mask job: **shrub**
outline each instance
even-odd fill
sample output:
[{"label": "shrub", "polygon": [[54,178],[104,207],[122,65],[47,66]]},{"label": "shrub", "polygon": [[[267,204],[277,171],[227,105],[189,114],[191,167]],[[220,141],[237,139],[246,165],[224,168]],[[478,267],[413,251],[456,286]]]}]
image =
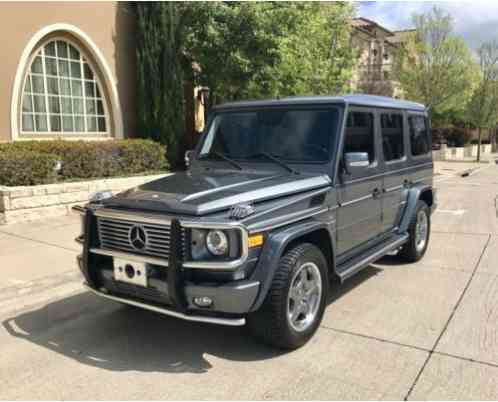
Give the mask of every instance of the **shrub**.
[{"label": "shrub", "polygon": [[25,150],[16,150],[12,152],[9,151],[5,152],[0,151],[0,185],[13,186],[42,184],[53,183],[57,178],[56,166],[58,159],[56,155]]},{"label": "shrub", "polygon": [[455,127],[450,130],[450,131],[446,138],[448,143],[448,144],[452,144],[454,146],[458,147],[462,147],[470,143],[471,137],[472,137],[471,133],[463,128]]},{"label": "shrub", "polygon": [[[94,142],[57,140],[53,141],[29,141],[4,144],[0,144],[0,185],[11,185],[38,184],[67,180],[112,177],[163,170],[169,167],[165,158],[165,148],[158,143],[148,140],[140,140],[121,140]],[[17,178],[17,174],[10,177],[9,166],[22,160],[25,158],[23,170],[24,178]],[[42,160],[46,162],[53,161],[50,174],[45,165],[37,161]],[[53,169],[60,161],[60,169],[54,173]]]},{"label": "shrub", "polygon": [[450,146],[462,147],[469,143],[472,137],[471,133],[467,130],[463,128],[459,127],[443,127],[441,128],[435,128],[432,130],[433,134],[433,143],[442,143],[446,142]]}]

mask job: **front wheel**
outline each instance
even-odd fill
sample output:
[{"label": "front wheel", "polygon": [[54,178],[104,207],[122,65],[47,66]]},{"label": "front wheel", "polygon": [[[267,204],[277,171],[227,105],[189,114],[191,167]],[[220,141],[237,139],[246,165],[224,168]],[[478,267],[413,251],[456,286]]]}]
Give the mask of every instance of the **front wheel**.
[{"label": "front wheel", "polygon": [[320,249],[312,244],[304,243],[294,247],[287,251],[280,261],[269,291],[260,309],[248,317],[248,326],[252,333],[259,339],[268,344],[284,349],[295,349],[305,344],[315,333],[322,319],[328,293],[328,265],[324,256]]},{"label": "front wheel", "polygon": [[423,257],[427,249],[429,241],[431,224],[430,221],[430,213],[428,205],[423,201],[419,200],[416,207],[416,211],[413,217],[408,230],[409,236],[409,240],[403,247],[400,254],[407,262],[417,262]]}]

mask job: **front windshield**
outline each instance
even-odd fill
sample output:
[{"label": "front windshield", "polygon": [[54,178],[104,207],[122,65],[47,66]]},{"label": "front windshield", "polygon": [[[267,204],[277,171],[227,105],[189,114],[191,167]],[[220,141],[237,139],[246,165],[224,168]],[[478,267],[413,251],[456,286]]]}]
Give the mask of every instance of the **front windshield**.
[{"label": "front windshield", "polygon": [[299,163],[321,163],[328,162],[331,157],[331,150],[338,131],[340,112],[338,107],[310,109],[269,109],[254,111],[223,112],[216,114],[210,125],[201,148],[199,156],[204,157],[217,154],[238,160],[255,160],[265,154],[290,162]]}]

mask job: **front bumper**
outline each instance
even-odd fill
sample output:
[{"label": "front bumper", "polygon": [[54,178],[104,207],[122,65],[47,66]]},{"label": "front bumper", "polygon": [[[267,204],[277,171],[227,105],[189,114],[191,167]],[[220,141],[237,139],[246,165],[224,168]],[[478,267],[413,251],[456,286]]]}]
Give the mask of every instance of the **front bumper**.
[{"label": "front bumper", "polygon": [[245,318],[232,318],[212,317],[190,314],[186,314],[162,307],[126,298],[114,296],[94,289],[86,284],[85,285],[90,291],[99,296],[115,301],[130,305],[158,313],[179,318],[184,320],[209,323],[232,326],[241,326],[245,325]]},{"label": "front bumper", "polygon": [[[88,270],[85,266],[83,256],[78,256],[78,265],[86,280],[85,286],[94,293],[99,296],[159,313],[190,321],[206,322],[224,325],[238,326],[246,324],[244,316],[250,311],[259,293],[260,285],[258,281],[241,280],[224,283],[215,283],[199,284],[182,280],[181,287],[176,291],[181,292],[184,305],[180,306],[176,305],[169,291],[168,283],[163,280],[156,279],[151,280],[151,286],[146,288],[115,281],[109,266],[105,267],[94,265],[90,268],[93,272],[93,281],[91,286],[88,282]],[[208,307],[199,307],[194,302],[195,297],[209,297],[213,303]]]}]

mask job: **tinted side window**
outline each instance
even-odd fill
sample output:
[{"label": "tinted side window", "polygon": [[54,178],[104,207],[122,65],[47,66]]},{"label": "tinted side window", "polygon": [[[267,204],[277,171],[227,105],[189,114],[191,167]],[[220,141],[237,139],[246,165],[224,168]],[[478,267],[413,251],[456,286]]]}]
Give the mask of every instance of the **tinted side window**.
[{"label": "tinted side window", "polygon": [[348,116],[346,128],[344,149],[344,153],[355,152],[368,152],[370,164],[375,160],[374,143],[374,117],[372,113],[360,112],[350,112]]},{"label": "tinted side window", "polygon": [[429,136],[426,119],[424,116],[411,116],[408,118],[410,133],[410,138],[412,154],[413,156],[417,156],[426,154],[430,152],[430,143]]},{"label": "tinted side window", "polygon": [[381,134],[385,161],[391,161],[401,159],[404,155],[403,116],[399,114],[382,113],[380,117],[381,121]]}]

